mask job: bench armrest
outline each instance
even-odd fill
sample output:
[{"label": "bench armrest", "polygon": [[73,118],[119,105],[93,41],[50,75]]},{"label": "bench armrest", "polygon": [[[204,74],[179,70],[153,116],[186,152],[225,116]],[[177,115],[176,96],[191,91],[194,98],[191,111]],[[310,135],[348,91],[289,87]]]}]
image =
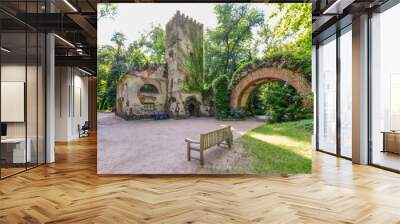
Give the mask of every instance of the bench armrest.
[{"label": "bench armrest", "polygon": [[198,141],[193,140],[188,138],[187,139],[186,137],[185,142],[192,143],[196,143],[200,144],[200,142]]}]

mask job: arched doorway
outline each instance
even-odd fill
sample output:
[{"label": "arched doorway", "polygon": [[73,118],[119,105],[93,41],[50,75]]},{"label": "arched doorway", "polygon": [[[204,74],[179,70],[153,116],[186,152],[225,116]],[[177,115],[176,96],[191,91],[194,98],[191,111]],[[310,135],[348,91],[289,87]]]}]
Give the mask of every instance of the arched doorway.
[{"label": "arched doorway", "polygon": [[240,75],[241,78],[239,79],[232,89],[231,96],[231,108],[247,108],[253,92],[262,84],[269,81],[282,81],[287,83],[295,88],[297,92],[305,96],[311,93],[311,87],[308,81],[304,78],[302,74],[294,72],[290,70],[276,67],[277,66],[268,67],[260,67],[246,73]]},{"label": "arched doorway", "polygon": [[200,116],[200,103],[194,96],[190,96],[188,97],[187,97],[184,103],[184,105],[187,117],[188,116],[196,116],[196,117]]},{"label": "arched doorway", "polygon": [[195,105],[192,103],[191,102],[188,106],[188,112],[190,116],[194,116],[195,114]]}]

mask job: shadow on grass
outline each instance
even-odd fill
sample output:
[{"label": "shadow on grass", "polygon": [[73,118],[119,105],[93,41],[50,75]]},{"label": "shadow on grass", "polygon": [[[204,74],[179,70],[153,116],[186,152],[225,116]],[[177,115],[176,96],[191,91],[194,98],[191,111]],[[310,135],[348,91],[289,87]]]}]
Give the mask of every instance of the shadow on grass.
[{"label": "shadow on grass", "polygon": [[252,130],[244,135],[240,140],[241,142],[253,158],[253,168],[255,173],[262,174],[269,174],[286,173],[290,174],[307,173],[311,173],[312,164],[311,155],[311,135],[312,131],[309,127],[310,121],[312,126],[312,120],[305,120],[301,121],[272,124],[267,124]]},{"label": "shadow on grass", "polygon": [[274,136],[284,136],[285,138],[289,138],[295,141],[310,144],[310,139],[312,134],[313,128],[313,120],[312,119],[308,120],[305,120],[286,122],[281,123],[267,124],[256,128],[250,131],[253,133],[257,133],[265,135]]}]

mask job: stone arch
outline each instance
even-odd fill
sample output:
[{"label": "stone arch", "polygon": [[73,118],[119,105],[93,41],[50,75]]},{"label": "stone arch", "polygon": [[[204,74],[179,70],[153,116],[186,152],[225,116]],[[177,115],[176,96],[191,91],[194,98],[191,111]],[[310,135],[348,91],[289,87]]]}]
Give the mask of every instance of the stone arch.
[{"label": "stone arch", "polygon": [[237,83],[232,88],[231,97],[231,101],[230,103],[232,108],[246,108],[248,104],[251,95],[253,91],[259,87],[263,83],[270,81],[276,81],[280,80],[285,82],[289,84],[295,88],[299,93],[303,95],[307,95],[311,93],[311,87],[309,83],[302,74],[286,69],[275,67],[277,66],[270,66],[268,67],[263,67],[255,69],[251,71],[246,74],[241,75],[241,77]]}]

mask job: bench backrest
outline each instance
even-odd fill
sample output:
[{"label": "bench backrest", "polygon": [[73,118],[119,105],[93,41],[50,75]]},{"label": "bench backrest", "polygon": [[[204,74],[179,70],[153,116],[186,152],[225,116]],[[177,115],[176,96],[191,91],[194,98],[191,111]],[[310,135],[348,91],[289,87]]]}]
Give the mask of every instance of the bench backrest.
[{"label": "bench backrest", "polygon": [[232,138],[232,134],[230,125],[221,129],[216,130],[206,133],[200,134],[200,146],[202,149],[206,149],[221,143],[226,140],[230,141]]}]

